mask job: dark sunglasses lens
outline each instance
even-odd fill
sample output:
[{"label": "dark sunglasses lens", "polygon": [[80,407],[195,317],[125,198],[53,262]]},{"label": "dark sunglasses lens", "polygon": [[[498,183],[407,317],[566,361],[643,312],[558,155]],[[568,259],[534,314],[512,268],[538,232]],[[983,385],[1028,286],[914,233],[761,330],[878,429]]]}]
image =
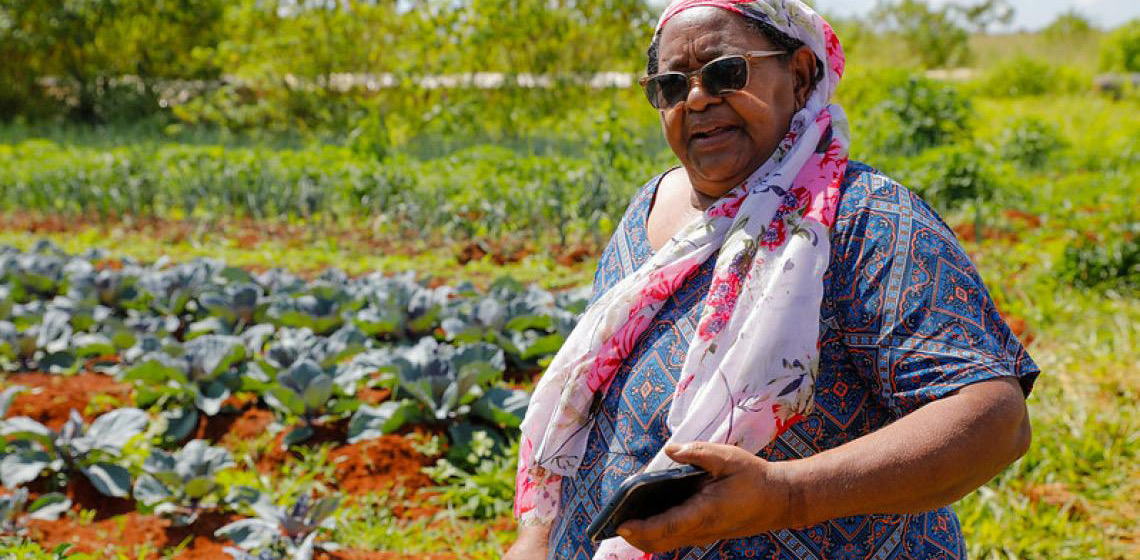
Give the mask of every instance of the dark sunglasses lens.
[{"label": "dark sunglasses lens", "polygon": [[748,77],[748,62],[744,57],[735,56],[717,60],[708,64],[702,69],[701,82],[710,95],[720,95],[733,91],[741,90],[746,86]]},{"label": "dark sunglasses lens", "polygon": [[648,80],[646,87],[646,93],[651,105],[658,109],[668,108],[684,100],[688,93],[688,79],[681,73],[666,73],[657,75]]}]

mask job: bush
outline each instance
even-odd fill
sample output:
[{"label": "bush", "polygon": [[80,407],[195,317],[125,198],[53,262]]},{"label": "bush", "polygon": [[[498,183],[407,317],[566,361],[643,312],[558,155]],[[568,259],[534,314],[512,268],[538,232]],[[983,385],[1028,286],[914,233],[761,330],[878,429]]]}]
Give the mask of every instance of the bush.
[{"label": "bush", "polygon": [[1081,76],[1080,72],[1066,67],[1055,66],[1044,60],[1023,55],[1019,55],[1002,62],[989,70],[977,86],[979,94],[995,97],[1037,96],[1053,93],[1065,93],[1079,91],[1085,88],[1088,81],[1086,77]]},{"label": "bush", "polygon": [[1077,287],[1121,290],[1125,292],[1140,292],[1140,219],[1134,216],[1128,219],[1114,221],[1101,231],[1082,235],[1065,249],[1059,267],[1059,276],[1068,283]]},{"label": "bush", "polygon": [[893,86],[885,83],[886,97],[869,111],[868,120],[874,123],[873,127],[865,131],[868,136],[868,145],[881,154],[890,155],[915,155],[927,149],[948,144],[968,135],[972,110],[971,102],[954,87],[923,77],[911,76]]},{"label": "bush", "polygon": [[1067,145],[1057,126],[1035,117],[1025,117],[1011,122],[1002,132],[997,141],[997,154],[1005,160],[1012,161],[1026,168],[1036,168],[1045,165],[1050,158]]},{"label": "bush", "polygon": [[925,200],[940,211],[957,209],[967,202],[992,199],[997,189],[996,173],[987,156],[981,149],[971,144],[956,144],[928,150],[917,157],[908,158],[896,175],[902,183],[916,192]]},{"label": "bush", "polygon": [[1102,40],[1100,47],[1100,65],[1103,70],[1122,72],[1140,72],[1140,17],[1118,28]]}]

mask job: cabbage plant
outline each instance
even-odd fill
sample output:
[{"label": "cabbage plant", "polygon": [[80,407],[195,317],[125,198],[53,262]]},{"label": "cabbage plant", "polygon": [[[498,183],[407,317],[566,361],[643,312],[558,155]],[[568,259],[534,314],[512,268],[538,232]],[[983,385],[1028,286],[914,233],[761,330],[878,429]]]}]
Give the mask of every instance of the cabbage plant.
[{"label": "cabbage plant", "polygon": [[27,488],[19,488],[10,494],[0,497],[0,535],[9,534],[23,534],[23,524],[28,520],[55,520],[70,508],[71,502],[67,497],[59,493],[47,493],[30,502]]},{"label": "cabbage plant", "polygon": [[439,343],[431,338],[424,338],[416,345],[403,350],[391,362],[397,381],[393,399],[376,406],[361,406],[349,423],[349,441],[353,442],[396,431],[407,424],[425,424],[446,428],[456,453],[466,454],[473,433],[490,427],[495,432],[519,427],[529,400],[528,392],[493,386],[501,377],[505,367],[503,352],[492,344],[480,343],[456,347]]},{"label": "cabbage plant", "polygon": [[0,435],[7,440],[3,457],[0,461],[0,481],[6,488],[15,488],[32,481],[46,473],[55,475],[54,485],[63,486],[69,477],[82,473],[101,494],[114,497],[128,497],[131,487],[131,478],[128,469],[115,463],[127,443],[145,430],[148,420],[146,413],[136,408],[122,408],[105,413],[86,426],[78,411],[72,410],[66,423],[57,432],[30,418],[21,416],[0,421]]},{"label": "cabbage plant", "polygon": [[218,529],[214,535],[232,540],[238,547],[227,547],[225,551],[236,560],[311,560],[317,549],[330,549],[336,546],[331,543],[320,543],[316,540],[322,530],[332,530],[336,524],[335,514],[340,503],[340,497],[331,496],[313,500],[306,494],[302,494],[292,505],[284,507],[261,503],[252,504],[256,517],[233,522]]},{"label": "cabbage plant", "polygon": [[148,353],[139,359],[137,363],[123,371],[122,378],[136,382],[136,402],[143,407],[159,406],[167,410],[166,416],[168,423],[167,436],[175,440],[182,440],[195,428],[201,413],[209,417],[217,414],[228,397],[243,386],[242,371],[238,366],[245,360],[247,353],[243,340],[235,336],[204,335],[179,345]]},{"label": "cabbage plant", "polygon": [[134,498],[145,506],[154,508],[155,513],[169,518],[177,525],[192,524],[202,510],[215,507],[221,502],[223,487],[216,479],[219,473],[235,465],[232,456],[224,448],[210,446],[205,440],[192,440],[173,454],[154,448],[143,464],[143,473],[136,480],[134,487]]},{"label": "cabbage plant", "polygon": [[334,417],[342,417],[353,412],[360,405],[358,400],[337,390],[333,375],[312,360],[303,359],[278,375],[275,381],[263,395],[266,402],[285,416],[299,422],[284,436],[283,445],[288,446],[303,442],[315,434],[314,425]]}]

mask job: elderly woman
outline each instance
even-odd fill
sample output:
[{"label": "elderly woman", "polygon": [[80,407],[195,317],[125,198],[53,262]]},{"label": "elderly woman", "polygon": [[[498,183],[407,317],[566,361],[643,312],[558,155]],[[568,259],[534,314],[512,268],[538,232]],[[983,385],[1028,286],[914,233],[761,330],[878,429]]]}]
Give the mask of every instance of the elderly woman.
[{"label": "elderly woman", "polygon": [[[516,503],[520,535],[506,556],[508,560],[674,558],[962,558],[965,548],[958,521],[947,505],[978,487],[1024,453],[1031,439],[1025,399],[1039,370],[1000,317],[972,265],[939,217],[914,194],[866,165],[848,161],[848,123],[832,98],[845,66],[841,45],[826,21],[798,0],[682,0],[671,4],[658,23],[643,84],[681,166],[652,179],[633,199],[597,270],[593,301],[536,388],[522,431]],[[713,476],[697,495],[658,516],[624,523],[615,538],[592,544],[584,529],[625,478],[679,464],[699,465]]]}]

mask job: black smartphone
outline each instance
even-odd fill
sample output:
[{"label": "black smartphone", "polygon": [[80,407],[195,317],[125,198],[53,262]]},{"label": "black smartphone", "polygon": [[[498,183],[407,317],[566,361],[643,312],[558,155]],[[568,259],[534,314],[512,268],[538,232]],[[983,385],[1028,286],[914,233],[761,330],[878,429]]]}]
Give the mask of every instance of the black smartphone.
[{"label": "black smartphone", "polygon": [[631,476],[622,483],[613,496],[592,520],[587,530],[587,535],[594,543],[617,536],[616,529],[627,520],[652,517],[682,503],[697,492],[709,478],[708,472],[700,468],[689,465],[684,465],[670,469]]}]

